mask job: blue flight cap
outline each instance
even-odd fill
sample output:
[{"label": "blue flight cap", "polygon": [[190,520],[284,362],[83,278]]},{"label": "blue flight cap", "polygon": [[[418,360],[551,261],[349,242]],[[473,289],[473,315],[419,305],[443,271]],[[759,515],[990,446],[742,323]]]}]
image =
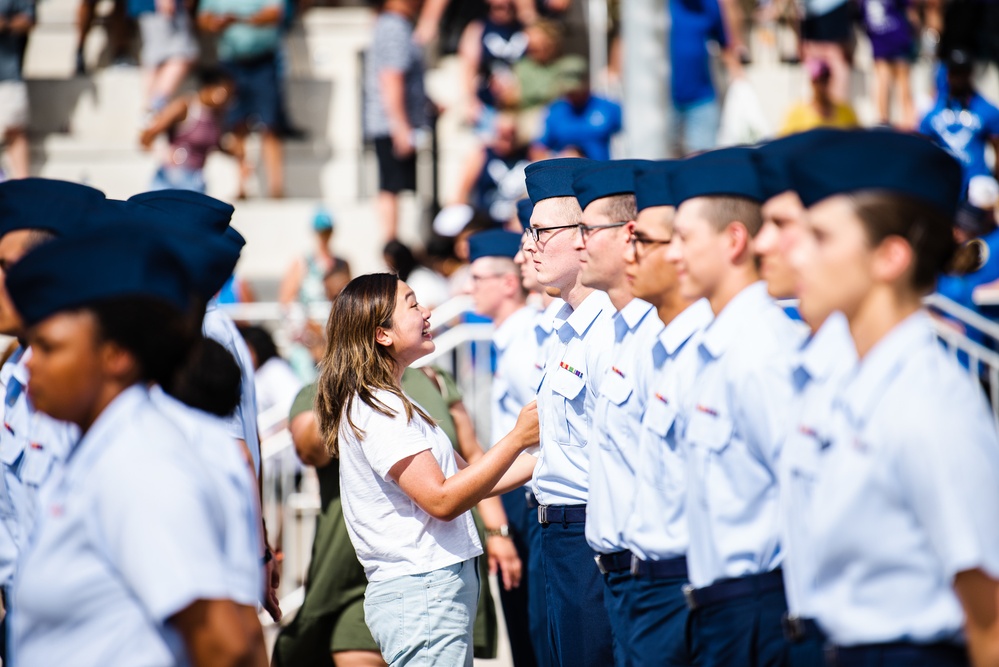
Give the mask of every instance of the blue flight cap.
[{"label": "blue flight cap", "polygon": [[6,287],[17,310],[29,327],[61,311],[79,308],[114,297],[139,296],[163,301],[185,313],[191,305],[191,283],[183,262],[165,245],[149,234],[121,234],[111,226],[88,230],[41,245],[10,268],[6,276]]},{"label": "blue flight cap", "polygon": [[527,191],[532,203],[536,205],[540,200],[556,197],[576,197],[573,183],[575,176],[578,171],[596,162],[585,158],[554,158],[533,163],[527,166],[525,170]]},{"label": "blue flight cap", "polygon": [[842,131],[830,134],[818,140],[810,149],[791,160],[789,167],[792,182],[804,205],[809,207],[830,196],[868,190],[876,190],[912,197],[932,205],[949,218],[954,216],[963,193],[961,165],[955,158],[926,137],[889,130],[878,129]]},{"label": "blue flight cap", "polygon": [[761,203],[764,198],[751,156],[753,149],[742,147],[734,147],[711,151],[683,160],[676,170],[670,175],[670,183],[677,206],[690,198],[709,196],[733,196],[746,198]]},{"label": "blue flight cap", "polygon": [[519,252],[523,234],[508,231],[500,229],[482,231],[474,234],[468,238],[469,248],[469,261],[473,262],[482,257],[502,257],[511,259]]},{"label": "blue flight cap", "polygon": [[642,160],[616,160],[607,162],[597,162],[578,171],[574,177],[573,187],[581,209],[585,209],[592,202],[601,198],[624,194],[635,194],[635,171],[638,166],[648,161]]},{"label": "blue flight cap", "polygon": [[0,237],[12,231],[31,229],[45,230],[59,236],[78,229],[88,223],[93,209],[104,201],[106,195],[99,190],[81,184],[65,181],[40,178],[28,178],[5,181],[0,185]]},{"label": "blue flight cap", "polygon": [[825,137],[838,135],[842,131],[826,128],[820,128],[809,131],[790,135],[761,145],[753,151],[752,156],[763,195],[764,201],[793,189],[788,166],[790,160],[799,153],[807,150]]},{"label": "blue flight cap", "polygon": [[200,297],[206,300],[214,296],[231,274],[239,258],[241,249],[245,242],[242,236],[227,226],[220,232],[215,225],[195,223],[178,223],[178,218],[170,211],[139,204],[108,199],[96,217],[103,223],[102,227],[112,228],[122,235],[148,233],[172,249],[188,269],[194,288]]},{"label": "blue flight cap", "polygon": [[332,216],[328,210],[323,206],[319,206],[314,213],[312,225],[315,232],[328,231],[332,230],[334,226],[334,221]]},{"label": "blue flight cap", "polygon": [[172,217],[178,223],[190,223],[207,226],[221,233],[228,227],[235,208],[228,203],[200,193],[184,190],[168,189],[137,194],[128,199],[128,204],[145,206]]},{"label": "blue flight cap", "polygon": [[651,161],[637,167],[635,171],[635,186],[636,206],[638,211],[657,206],[675,206],[676,202],[670,184],[670,175],[682,162],[674,160],[664,160],[660,161]]},{"label": "blue flight cap", "polygon": [[518,201],[517,204],[517,214],[521,225],[525,231],[530,228],[534,206],[530,199],[525,198]]}]

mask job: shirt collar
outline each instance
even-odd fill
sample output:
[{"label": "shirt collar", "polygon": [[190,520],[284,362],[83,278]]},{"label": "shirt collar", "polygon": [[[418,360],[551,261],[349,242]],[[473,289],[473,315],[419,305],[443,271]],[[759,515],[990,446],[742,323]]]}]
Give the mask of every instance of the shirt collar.
[{"label": "shirt collar", "polygon": [[701,299],[686,308],[671,321],[658,336],[658,341],[668,356],[672,357],[696,332],[704,328],[712,321],[713,315],[709,304],[706,299]]},{"label": "shirt collar", "polygon": [[564,300],[556,298],[546,307],[540,313],[535,327],[545,334],[550,334],[554,328],[554,320],[565,304]]},{"label": "shirt collar", "polygon": [[845,317],[837,311],[831,315],[815,334],[806,341],[800,351],[796,370],[805,374],[809,381],[821,381],[830,377],[836,367],[845,364],[852,365],[856,363],[856,352]]},{"label": "shirt collar", "polygon": [[774,303],[769,295],[765,281],[758,281],[739,292],[722,310],[707,327],[702,342],[702,347],[714,358],[720,357],[735,340],[740,336],[743,325],[747,319],[752,317],[762,309]]},{"label": "shirt collar", "polygon": [[920,347],[935,344],[935,336],[928,314],[921,310],[907,318],[897,325],[870,350],[864,359],[860,360],[840,394],[842,403],[856,423],[864,423],[877,407],[879,398],[890,381]]},{"label": "shirt collar", "polygon": [[615,342],[621,342],[627,333],[636,329],[648,315],[652,310],[651,304],[640,299],[634,298],[623,308],[614,314],[615,338]]},{"label": "shirt collar", "polygon": [[613,309],[608,296],[603,291],[593,290],[575,310],[567,302],[555,317],[555,327],[559,330],[560,336],[569,329],[579,338],[584,334],[601,312],[607,309]]},{"label": "shirt collar", "polygon": [[499,350],[505,350],[515,336],[526,328],[528,321],[537,315],[537,311],[533,308],[529,306],[524,306],[511,314],[504,322],[495,329],[493,336],[493,342]]}]

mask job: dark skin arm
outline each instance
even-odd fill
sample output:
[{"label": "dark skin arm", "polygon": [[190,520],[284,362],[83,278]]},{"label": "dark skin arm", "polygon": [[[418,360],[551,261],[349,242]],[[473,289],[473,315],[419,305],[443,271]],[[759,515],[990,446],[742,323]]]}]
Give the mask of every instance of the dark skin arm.
[{"label": "dark skin arm", "polygon": [[145,149],[150,148],[156,137],[182,121],[186,118],[188,111],[188,100],[185,98],[179,98],[168,104],[153,120],[143,131],[140,136],[140,144]]},{"label": "dark skin arm", "polygon": [[167,620],[180,634],[192,664],[196,667],[267,667],[267,659],[262,630],[254,614],[252,623],[245,607],[230,600],[197,600]]},{"label": "dark skin arm", "polygon": [[965,629],[969,656],[974,667],[999,667],[999,582],[980,569],[976,569],[959,573],[955,579],[954,587],[966,615]]}]

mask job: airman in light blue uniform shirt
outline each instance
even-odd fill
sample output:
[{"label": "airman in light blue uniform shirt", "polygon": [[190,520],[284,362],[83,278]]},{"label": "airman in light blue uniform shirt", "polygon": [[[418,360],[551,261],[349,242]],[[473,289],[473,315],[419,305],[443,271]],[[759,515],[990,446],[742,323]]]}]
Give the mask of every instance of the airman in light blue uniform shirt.
[{"label": "airman in light blue uniform shirt", "polygon": [[545,373],[547,363],[551,353],[551,347],[557,338],[554,334],[554,321],[556,316],[566,304],[562,299],[557,298],[536,314],[536,320],[534,326],[534,333],[537,346],[533,356],[534,360],[533,369],[531,375],[531,382],[536,394],[540,389],[541,383]]},{"label": "airman in light blue uniform shirt", "polygon": [[811,601],[817,621],[834,645],[843,646],[901,641],[924,644],[942,641],[960,642],[965,619],[952,582],[957,573],[978,568],[999,577],[999,531],[996,526],[996,509],[999,505],[999,443],[994,420],[977,384],[940,348],[928,315],[917,311],[876,344],[842,386],[833,404],[831,442],[823,451],[812,507],[811,536],[815,585]]},{"label": "airman in light blue uniform shirt", "polygon": [[633,493],[637,468],[637,445],[640,426],[646,403],[646,396],[639,393],[635,384],[640,367],[649,365],[652,360],[652,347],[663,325],[653,307],[641,299],[632,299],[624,308],[613,315],[614,338],[610,366],[602,379],[595,412],[596,446],[591,448],[590,498],[586,526],[587,541],[595,551],[607,554],[626,550],[623,530],[634,509]]},{"label": "airman in light blue uniform shirt", "polygon": [[686,556],[689,539],[685,508],[686,482],[685,464],[678,446],[675,424],[681,399],[689,390],[694,381],[696,341],[700,333],[714,318],[707,301],[699,300],[687,308],[659,333],[651,357],[651,363],[639,368],[638,390],[645,392],[646,409],[641,422],[636,465],[637,475],[634,510],[626,521],[624,532],[625,545],[637,558],[646,561],[659,561]]},{"label": "airman in light blue uniform shirt", "polygon": [[534,307],[527,305],[510,315],[495,331],[492,339],[497,351],[497,360],[492,389],[492,442],[496,442],[512,431],[521,409],[536,398],[538,385],[534,384],[535,376],[533,363],[528,365],[537,353],[538,345],[535,329],[540,312]]},{"label": "airman in light blue uniform shirt", "polygon": [[811,597],[815,579],[811,571],[816,559],[810,537],[815,488],[820,471],[822,453],[831,441],[831,418],[833,399],[844,378],[856,364],[856,351],[844,318],[841,313],[833,313],[800,350],[792,372],[796,403],[794,424],[788,433],[780,459],[782,534],[783,545],[787,554],[783,568],[789,617],[796,619],[815,619]]},{"label": "airman in light blue uniform shirt", "polygon": [[554,318],[554,340],[547,360],[538,398],[541,428],[541,449],[532,480],[533,490],[541,505],[575,505],[588,503],[589,481],[589,446],[593,445],[591,415],[595,414],[596,398],[609,365],[614,336],[611,319],[614,310],[606,293],[594,291],[574,310],[566,303]]}]

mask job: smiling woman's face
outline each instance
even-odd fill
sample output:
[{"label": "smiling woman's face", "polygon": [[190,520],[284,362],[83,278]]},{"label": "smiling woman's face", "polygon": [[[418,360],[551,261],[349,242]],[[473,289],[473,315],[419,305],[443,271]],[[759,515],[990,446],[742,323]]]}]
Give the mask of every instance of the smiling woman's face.
[{"label": "smiling woman's face", "polygon": [[378,342],[388,347],[392,356],[401,368],[406,368],[418,359],[434,351],[435,347],[430,331],[430,310],[419,305],[412,289],[404,281],[398,281],[396,302],[392,317],[392,327],[384,331],[385,339]]}]

